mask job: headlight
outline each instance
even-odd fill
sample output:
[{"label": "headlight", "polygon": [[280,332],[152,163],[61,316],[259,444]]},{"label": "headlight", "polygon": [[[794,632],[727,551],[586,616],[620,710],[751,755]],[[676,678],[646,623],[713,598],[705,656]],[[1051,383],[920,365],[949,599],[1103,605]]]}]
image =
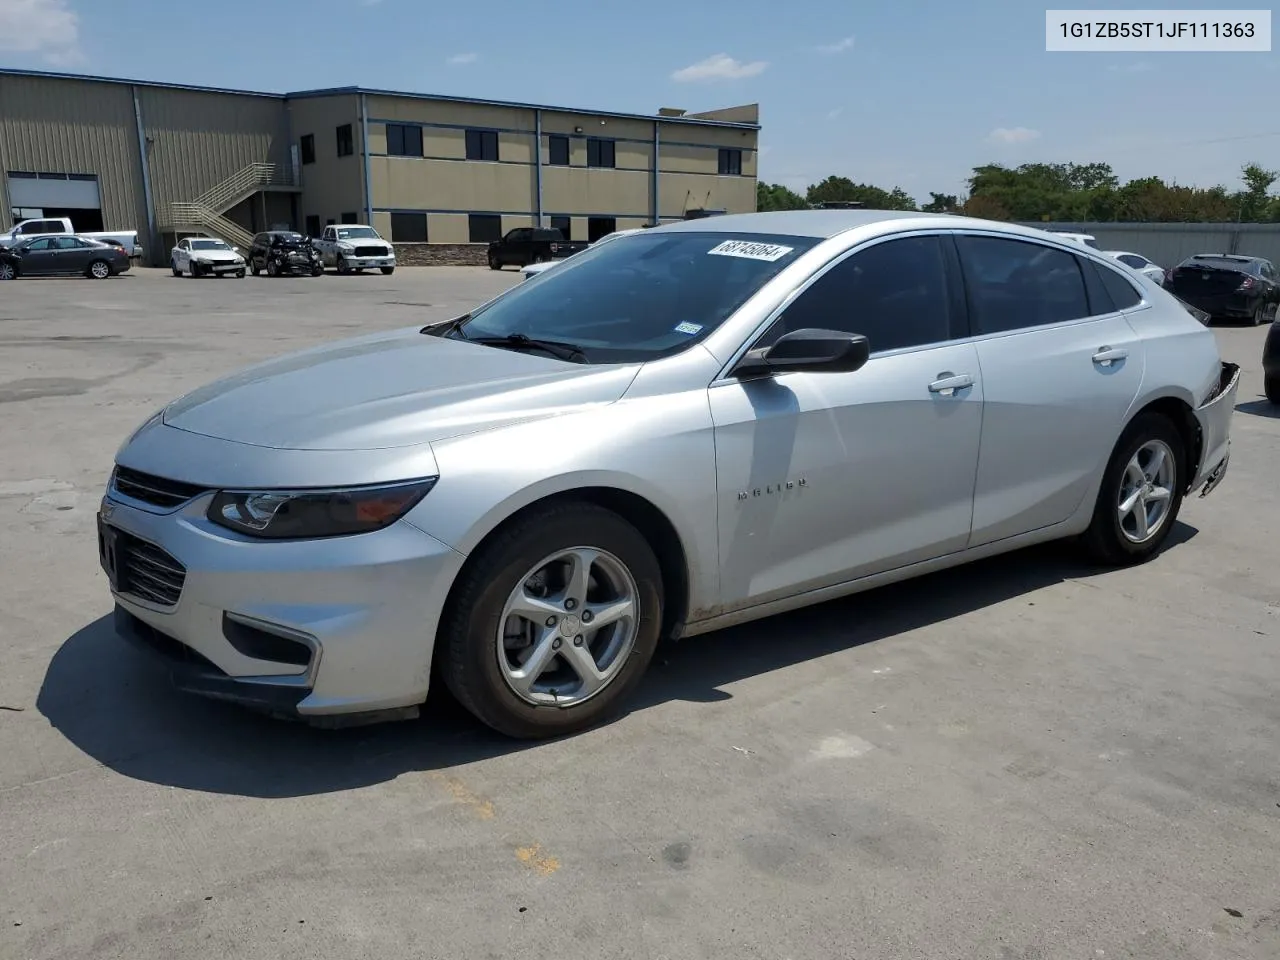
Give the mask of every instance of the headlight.
[{"label": "headlight", "polygon": [[257,491],[221,491],[216,494],[207,512],[208,519],[217,524],[248,536],[276,539],[296,539],[340,536],[370,532],[389,526],[405,514],[423,498],[436,483],[437,476],[398,484],[338,489],[265,490]]}]

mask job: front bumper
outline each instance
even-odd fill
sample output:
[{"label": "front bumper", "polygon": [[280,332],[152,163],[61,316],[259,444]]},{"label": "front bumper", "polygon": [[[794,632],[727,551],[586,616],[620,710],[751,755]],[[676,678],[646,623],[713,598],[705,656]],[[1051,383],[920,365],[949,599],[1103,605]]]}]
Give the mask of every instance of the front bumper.
[{"label": "front bumper", "polygon": [[[204,494],[169,513],[131,501],[113,488],[103,499],[99,514],[114,552],[100,555],[117,607],[116,632],[162,659],[179,689],[276,713],[306,718],[390,711],[419,704],[426,698],[436,626],[448,589],[465,558],[403,520],[374,533],[311,541],[255,541],[220,529],[204,517],[213,494]],[[165,579],[164,589],[156,590],[155,573]],[[132,545],[121,555],[121,539]]]},{"label": "front bumper", "polygon": [[1200,497],[1207,496],[1220,484],[1228,468],[1230,453],[1230,427],[1238,390],[1241,370],[1237,364],[1222,362],[1219,382],[1209,399],[1194,411],[1201,433],[1201,457],[1196,474],[1188,490],[1200,488]]},{"label": "front bumper", "polygon": [[396,266],[396,258],[392,256],[372,256],[362,257],[339,254],[337,260],[345,262],[350,269],[370,269]]},{"label": "front bumper", "polygon": [[197,266],[204,272],[211,273],[229,273],[242,272],[246,270],[246,265],[244,262],[224,261],[218,261],[206,262],[196,261]]}]

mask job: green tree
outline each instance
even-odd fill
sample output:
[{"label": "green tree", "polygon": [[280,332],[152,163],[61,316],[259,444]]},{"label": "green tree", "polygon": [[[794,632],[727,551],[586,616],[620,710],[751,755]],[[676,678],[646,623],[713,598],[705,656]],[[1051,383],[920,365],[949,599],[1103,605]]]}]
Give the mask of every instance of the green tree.
[{"label": "green tree", "polygon": [[1238,220],[1245,222],[1255,222],[1269,218],[1271,202],[1268,192],[1280,175],[1277,171],[1267,170],[1257,163],[1251,163],[1243,166],[1242,173],[1245,189],[1237,193],[1233,198],[1238,205]]},{"label": "green tree", "polygon": [[770,211],[807,209],[809,205],[804,198],[788,188],[780,184],[769,184],[762,181],[757,181],[757,210],[761,212]]},{"label": "green tree", "polygon": [[931,201],[921,207],[922,212],[939,213],[956,213],[960,211],[961,205],[956,195],[943,194],[935,192],[930,192]]},{"label": "green tree", "polygon": [[889,210],[914,210],[918,208],[912,197],[896,186],[889,192],[873,185],[855,183],[846,177],[836,176],[829,176],[821,182],[808,187],[806,198],[810,204],[838,201],[851,201],[862,202],[867,208]]}]

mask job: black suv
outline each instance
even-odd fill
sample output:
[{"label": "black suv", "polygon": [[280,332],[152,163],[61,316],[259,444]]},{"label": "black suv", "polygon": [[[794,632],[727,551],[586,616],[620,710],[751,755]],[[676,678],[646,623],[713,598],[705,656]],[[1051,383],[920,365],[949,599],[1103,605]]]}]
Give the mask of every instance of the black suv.
[{"label": "black suv", "polygon": [[1271,261],[1262,258],[1227,254],[1200,254],[1188,258],[1168,272],[1164,286],[1169,292],[1214,317],[1244,319],[1258,325],[1273,319],[1280,301],[1280,276]]},{"label": "black suv", "polygon": [[487,257],[490,269],[499,270],[506,265],[524,266],[533,263],[562,259],[586,249],[588,243],[567,241],[558,228],[524,228],[511,229],[504,237],[489,244]]},{"label": "black suv", "polygon": [[270,276],[293,275],[320,276],[323,272],[323,266],[318,252],[307,237],[293,231],[269,231],[255,235],[248,256],[249,267],[253,275],[257,276],[264,271]]}]

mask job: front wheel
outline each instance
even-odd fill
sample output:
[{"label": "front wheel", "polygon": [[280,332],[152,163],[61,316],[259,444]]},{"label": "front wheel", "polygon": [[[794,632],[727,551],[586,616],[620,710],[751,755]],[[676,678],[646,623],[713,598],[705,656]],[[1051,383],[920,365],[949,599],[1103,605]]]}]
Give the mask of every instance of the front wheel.
[{"label": "front wheel", "polygon": [[6,262],[0,262],[0,281],[3,281],[16,279],[17,273],[16,269],[13,264]]},{"label": "front wheel", "polygon": [[110,266],[106,261],[100,260],[96,260],[90,264],[87,270],[87,274],[90,278],[100,280],[109,278],[111,274],[111,270]]},{"label": "front wheel", "polygon": [[313,277],[318,277],[322,275],[324,271],[322,265],[318,264],[311,269],[310,275]]},{"label": "front wheel", "polygon": [[256,277],[260,275],[261,271],[256,261],[250,261],[249,268],[253,276]]},{"label": "front wheel", "polygon": [[179,277],[183,274],[180,269],[177,265],[176,260],[171,260],[171,269],[173,277]]},{"label": "front wheel", "polygon": [[654,553],[644,536],[617,514],[588,503],[578,502],[543,508],[515,522],[477,550],[455,586],[438,633],[443,679],[456,698],[484,723],[511,737],[529,739],[552,737],[586,729],[618,710],[639,682],[657,647],[664,600],[661,571]]},{"label": "front wheel", "polygon": [[279,274],[279,266],[275,260],[267,260],[266,270],[268,277],[277,277]]},{"label": "front wheel", "polygon": [[388,276],[392,275],[396,269],[393,267],[382,267],[380,269],[382,274]]},{"label": "front wheel", "polygon": [[1140,414],[1124,431],[1106,467],[1090,526],[1082,538],[1082,543],[1091,558],[1101,564],[1112,566],[1131,565],[1143,562],[1156,555],[1175,525],[1187,483],[1187,455],[1182,438],[1167,417],[1155,412]]},{"label": "front wheel", "polygon": [[235,271],[235,276],[238,278],[244,278],[247,272],[242,268]]},{"label": "front wheel", "polygon": [[490,269],[496,271],[501,270],[501,264],[494,253],[488,253],[488,265]]}]

